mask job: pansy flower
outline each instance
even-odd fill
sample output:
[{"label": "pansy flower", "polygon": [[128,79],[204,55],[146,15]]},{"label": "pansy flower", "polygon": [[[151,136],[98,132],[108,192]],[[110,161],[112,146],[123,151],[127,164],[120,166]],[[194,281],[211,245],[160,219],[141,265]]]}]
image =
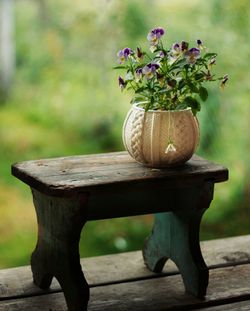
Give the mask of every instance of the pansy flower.
[{"label": "pansy flower", "polygon": [[211,71],[212,66],[216,64],[216,59],[214,56],[212,59],[211,57],[209,64],[208,63],[208,67]]},{"label": "pansy flower", "polygon": [[164,58],[166,55],[165,51],[160,51],[157,55],[157,57],[162,58]]},{"label": "pansy flower", "polygon": [[193,64],[197,61],[196,60],[200,57],[200,49],[196,48],[192,48],[188,50],[185,54],[185,55],[187,59],[188,63]]},{"label": "pansy flower", "polygon": [[220,85],[221,89],[224,89],[225,85],[229,78],[228,74],[224,75],[223,77]]},{"label": "pansy flower", "polygon": [[172,46],[171,51],[170,49],[170,54],[173,59],[177,59],[182,53],[182,51],[181,47],[179,43],[174,43]]},{"label": "pansy flower", "polygon": [[145,53],[143,53],[140,47],[137,47],[136,54],[138,60],[141,61],[143,58]]},{"label": "pansy flower", "polygon": [[211,74],[210,70],[208,70],[205,76],[205,80],[210,81],[212,81],[212,77],[213,78]]},{"label": "pansy flower", "polygon": [[163,28],[159,27],[153,29],[148,33],[147,37],[148,41],[149,41],[151,46],[150,50],[153,52],[156,48],[158,44],[160,39],[164,34],[165,32]]},{"label": "pansy flower", "polygon": [[123,90],[126,86],[126,84],[124,80],[120,75],[118,78],[119,87],[121,88],[122,92]]},{"label": "pansy flower", "polygon": [[148,64],[142,68],[142,72],[144,75],[146,79],[151,79],[155,75],[156,71],[159,67],[159,65],[155,63],[150,63]]},{"label": "pansy flower", "polygon": [[189,43],[185,41],[181,41],[181,50],[182,52],[186,52],[188,50],[189,44]]},{"label": "pansy flower", "polygon": [[156,72],[156,76],[158,81],[161,87],[162,86],[164,85],[164,75],[160,73]]},{"label": "pansy flower", "polygon": [[168,80],[167,83],[170,89],[171,87],[171,89],[174,88],[176,86],[177,82],[175,79],[170,79],[172,80]]},{"label": "pansy flower", "polygon": [[199,38],[197,41],[197,45],[200,50],[206,50],[206,45],[205,47],[203,43]]},{"label": "pansy flower", "polygon": [[135,74],[137,83],[140,79],[141,79],[143,75],[142,68],[138,68],[137,70],[136,68]]},{"label": "pansy flower", "polygon": [[117,54],[119,63],[121,64],[125,62],[128,58],[130,56],[134,53],[133,50],[127,47],[119,51],[118,52]]}]

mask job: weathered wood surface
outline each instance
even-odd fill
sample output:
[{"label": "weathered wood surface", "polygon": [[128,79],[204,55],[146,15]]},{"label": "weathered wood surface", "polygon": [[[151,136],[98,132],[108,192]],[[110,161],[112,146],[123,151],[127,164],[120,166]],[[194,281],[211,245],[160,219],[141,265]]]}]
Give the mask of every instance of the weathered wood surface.
[{"label": "weathered wood surface", "polygon": [[[156,274],[148,270],[144,264],[141,251],[135,251],[88,258],[81,259],[81,263],[84,268],[85,275],[90,287],[119,282],[126,282],[140,279],[155,278],[179,273],[177,268],[171,260],[167,261],[162,273]],[[201,249],[207,266],[211,269],[250,263],[250,235],[234,237],[201,242]],[[26,295],[38,295],[43,291],[33,284],[30,266],[26,266],[0,270],[0,299],[10,297]],[[54,278],[52,284],[50,291],[53,292],[60,290],[58,282]]]},{"label": "weathered wood surface", "polygon": [[[82,259],[81,263],[85,269],[85,275],[91,287],[91,297],[89,310],[129,310],[129,307],[133,310],[170,310],[179,306],[181,310],[191,305],[206,306],[235,301],[242,299],[250,299],[250,260],[250,235],[202,242],[201,246],[206,263],[210,269],[210,281],[206,300],[200,300],[184,294],[183,284],[176,267],[170,260],[166,264],[163,273],[155,274],[146,269],[140,251]],[[29,310],[66,310],[65,300],[62,294],[54,294],[61,289],[55,279],[51,288],[47,295],[41,296],[44,292],[33,284],[30,266],[0,270],[0,306],[0,310],[18,311]],[[156,308],[146,309],[148,304]],[[223,310],[231,310],[229,307]],[[137,309],[133,308],[135,303]]]},{"label": "weathered wood surface", "polygon": [[137,163],[125,152],[114,152],[105,154],[77,156],[23,162],[12,165],[12,174],[33,188],[49,195],[61,195],[66,193],[92,190],[115,185],[119,187],[119,184],[132,186],[135,184],[153,181],[153,183],[162,182],[169,186],[174,187],[178,185],[186,186],[191,181],[193,185],[195,182],[210,180],[214,182],[221,182],[228,179],[228,173],[227,169],[220,165],[214,164],[197,156],[193,156],[193,158],[181,167],[176,168],[158,169],[147,168]]},{"label": "weathered wood surface", "polygon": [[224,304],[220,306],[214,306],[200,309],[194,309],[197,311],[233,311],[249,311],[250,309],[250,300],[248,299],[240,302],[236,302],[228,304]]},{"label": "weathered wood surface", "polygon": [[[250,299],[250,264],[246,264],[233,267],[221,268],[212,270],[210,276],[210,282],[206,299],[198,299],[183,292],[183,284],[180,275],[176,275],[154,279],[152,279],[95,287],[91,289],[90,301],[88,311],[95,311],[99,310],[106,311],[125,311],[129,310],[138,311],[185,310],[189,310],[223,304],[248,300]],[[67,310],[64,298],[61,293],[50,294],[10,300],[0,301],[0,310],[9,311],[25,311],[29,310],[36,311],[65,311]]]},{"label": "weathered wood surface", "polygon": [[187,188],[186,191],[182,191],[175,199],[175,204],[173,204],[173,212],[155,214],[155,220],[153,229],[151,234],[146,241],[143,251],[144,260],[148,268],[155,272],[161,272],[167,259],[171,259],[177,266],[182,276],[186,291],[198,297],[205,297],[209,275],[208,268],[205,263],[201,253],[199,239],[200,224],[202,216],[205,211],[209,206],[213,198],[213,191],[214,187],[213,183],[208,183],[202,184],[198,187]]},{"label": "weathered wood surface", "polygon": [[[87,302],[89,297],[88,284],[81,270],[78,254],[78,244],[82,227],[89,220],[110,218],[164,212],[171,212],[156,215],[167,220],[169,224],[164,232],[156,231],[158,222],[155,223],[154,232],[159,232],[150,241],[144,254],[144,259],[148,267],[158,273],[164,265],[155,270],[154,264],[158,266],[158,262],[162,263],[168,258],[173,260],[179,268],[183,278],[186,290],[199,297],[205,295],[208,282],[208,271],[201,254],[199,243],[199,226],[203,212],[208,208],[213,196],[214,183],[223,181],[228,178],[228,171],[224,167],[195,156],[187,163],[181,167],[169,169],[152,169],[144,167],[136,162],[125,152],[97,155],[71,157],[24,162],[12,166],[12,173],[31,187],[38,223],[38,242],[32,256],[31,264],[34,282],[43,289],[47,289],[50,285],[53,277],[57,278],[63,290],[70,311],[82,311],[87,309]],[[155,263],[151,264],[152,253],[154,258]]]}]

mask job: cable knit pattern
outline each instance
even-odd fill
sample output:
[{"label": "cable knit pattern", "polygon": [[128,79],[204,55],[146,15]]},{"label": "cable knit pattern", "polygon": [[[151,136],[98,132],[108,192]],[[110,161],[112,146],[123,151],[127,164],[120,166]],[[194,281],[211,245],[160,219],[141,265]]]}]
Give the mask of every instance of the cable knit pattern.
[{"label": "cable knit pattern", "polygon": [[[146,112],[142,109],[135,106],[130,111],[124,123],[123,134],[124,143],[125,147],[133,158],[137,161],[149,167],[161,167],[174,166],[182,164],[189,160],[195,151],[199,140],[199,128],[198,121],[193,115],[190,109],[179,111],[171,111],[171,120],[169,117],[169,111],[150,111]],[[166,153],[167,147],[170,141],[173,144],[175,151],[172,150]]]},{"label": "cable knit pattern", "polygon": [[144,115],[145,115],[144,111],[138,110],[135,114],[132,122],[131,137],[131,147],[134,159],[139,162],[144,162],[144,159],[142,151],[142,138],[144,119]]}]

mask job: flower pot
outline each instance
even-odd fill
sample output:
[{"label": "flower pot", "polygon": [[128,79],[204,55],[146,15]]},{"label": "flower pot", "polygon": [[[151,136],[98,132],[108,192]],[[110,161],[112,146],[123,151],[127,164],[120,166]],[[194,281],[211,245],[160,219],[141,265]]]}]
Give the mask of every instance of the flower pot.
[{"label": "flower pot", "polygon": [[190,108],[183,110],[168,111],[152,110],[146,111],[140,107],[140,104],[134,104],[128,113],[123,126],[123,142],[126,149],[133,158],[138,162],[150,167],[162,167],[177,166],[182,164],[189,160],[195,152],[199,139],[199,127],[197,118],[193,114]]}]

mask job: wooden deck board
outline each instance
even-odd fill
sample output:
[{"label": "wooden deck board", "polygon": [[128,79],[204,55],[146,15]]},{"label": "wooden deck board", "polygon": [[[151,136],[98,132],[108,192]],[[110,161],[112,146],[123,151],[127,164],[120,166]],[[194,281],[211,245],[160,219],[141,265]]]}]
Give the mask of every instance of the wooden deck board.
[{"label": "wooden deck board", "polygon": [[224,310],[231,311],[249,311],[250,309],[250,300],[246,300],[244,301],[231,303],[229,304],[225,304],[218,306],[214,306],[206,308],[198,309],[195,310],[198,311],[226,311]]},{"label": "wooden deck board", "polygon": [[[172,261],[168,261],[165,266],[162,274],[156,274],[149,271],[144,265],[141,251],[136,251],[90,258],[86,258],[81,260],[82,267],[88,282],[92,287],[104,284],[120,283],[122,282],[163,276],[164,274],[168,275],[177,274],[178,270]],[[250,263],[250,235],[242,236],[216,240],[201,242],[201,247],[206,263],[210,269],[218,267],[238,265],[246,263]],[[42,291],[32,283],[32,276],[30,266],[27,266],[8,269],[0,270],[0,299],[25,295],[36,295],[44,291]],[[61,289],[55,278],[52,283],[51,289],[52,293]]]},{"label": "wooden deck board", "polygon": [[[187,310],[192,310],[192,308],[202,308],[217,304],[224,304],[227,300],[231,303],[240,299],[250,300],[250,264],[236,266],[211,270],[210,275],[210,282],[206,299],[198,299],[185,293],[180,274],[176,275],[153,279],[95,287],[91,289],[91,294],[89,306],[89,311],[125,311],[129,310],[138,311]],[[66,305],[62,293],[55,293],[51,294],[1,301],[0,302],[0,310],[13,311],[23,311],[27,310],[38,311],[66,311]]]},{"label": "wooden deck board", "polygon": [[[202,242],[201,245],[205,260],[210,269],[210,279],[207,296],[205,300],[198,299],[185,293],[183,283],[175,265],[171,262],[167,263],[163,274],[153,274],[145,268],[140,251],[82,259],[82,265],[91,288],[91,297],[88,311],[123,311],[132,310],[137,311],[142,310],[146,311],[177,310],[190,310],[195,309],[207,311],[238,310],[249,310],[250,292],[250,235]],[[39,311],[61,311],[66,310],[66,305],[58,283],[54,280],[50,291],[45,292],[36,287],[32,282],[32,276],[29,266],[0,270],[0,311],[22,311],[26,310]]]}]

